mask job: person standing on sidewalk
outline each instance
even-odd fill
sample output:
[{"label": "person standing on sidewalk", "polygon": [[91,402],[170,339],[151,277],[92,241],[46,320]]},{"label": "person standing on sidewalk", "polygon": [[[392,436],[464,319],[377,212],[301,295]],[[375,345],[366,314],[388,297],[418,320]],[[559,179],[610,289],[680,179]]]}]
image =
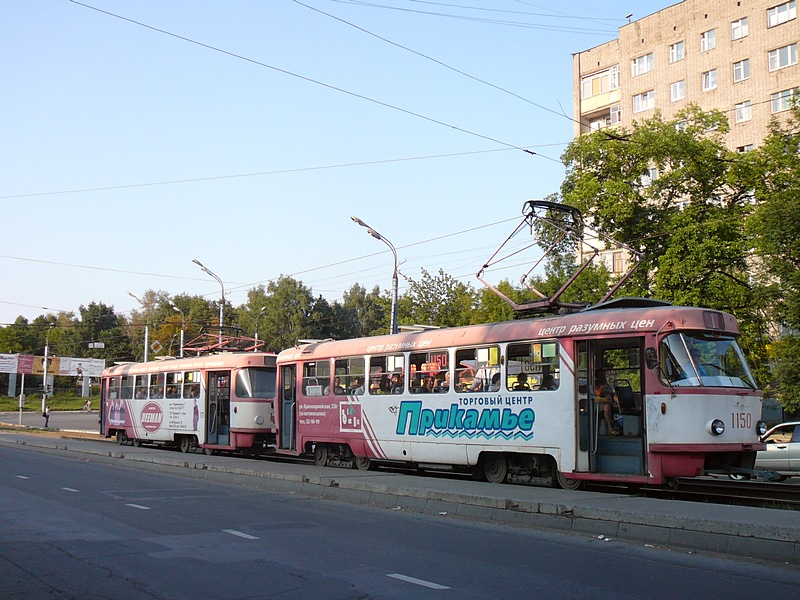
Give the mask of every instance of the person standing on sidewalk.
[{"label": "person standing on sidewalk", "polygon": [[49,405],[47,405],[43,413],[43,417],[45,418],[45,428],[48,428],[50,413],[50,409]]}]

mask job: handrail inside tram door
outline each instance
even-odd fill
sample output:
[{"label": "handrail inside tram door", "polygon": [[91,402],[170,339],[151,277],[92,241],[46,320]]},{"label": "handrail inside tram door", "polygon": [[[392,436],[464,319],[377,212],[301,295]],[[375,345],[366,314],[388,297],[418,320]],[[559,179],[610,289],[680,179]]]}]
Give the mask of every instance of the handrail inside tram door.
[{"label": "handrail inside tram door", "polygon": [[588,398],[589,412],[589,428],[591,439],[591,448],[590,453],[592,456],[596,455],[599,441],[599,428],[598,423],[599,417],[598,404],[595,395],[590,393]]}]

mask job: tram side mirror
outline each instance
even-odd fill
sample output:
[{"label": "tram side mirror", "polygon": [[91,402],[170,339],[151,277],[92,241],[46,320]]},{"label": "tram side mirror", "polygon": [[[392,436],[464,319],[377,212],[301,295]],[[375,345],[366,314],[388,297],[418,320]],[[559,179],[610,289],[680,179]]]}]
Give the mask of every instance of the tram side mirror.
[{"label": "tram side mirror", "polygon": [[645,350],[645,358],[647,367],[652,370],[658,367],[658,360],[657,356],[656,349],[652,347],[647,347]]}]

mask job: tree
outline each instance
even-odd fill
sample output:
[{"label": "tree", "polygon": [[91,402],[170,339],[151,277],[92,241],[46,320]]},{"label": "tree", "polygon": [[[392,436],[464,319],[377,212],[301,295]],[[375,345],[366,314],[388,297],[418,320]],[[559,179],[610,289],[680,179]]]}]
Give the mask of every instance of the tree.
[{"label": "tree", "polygon": [[391,304],[390,298],[381,296],[380,289],[376,284],[370,292],[356,282],[350,289],[344,292],[342,304],[343,316],[349,320],[348,326],[345,337],[360,337],[389,333],[389,324]]},{"label": "tree", "polygon": [[753,153],[752,170],[754,174],[752,178],[756,204],[755,210],[746,223],[762,267],[755,271],[768,299],[773,322],[781,326],[783,338],[771,347],[771,358],[774,364],[773,374],[778,385],[778,399],[788,412],[800,412],[800,103],[795,103],[787,118],[781,121],[772,120],[770,132],[757,152]]},{"label": "tree", "polygon": [[267,343],[267,349],[278,350],[290,347],[296,344],[299,339],[310,337],[309,320],[314,301],[310,290],[300,282],[288,276],[281,275],[277,281],[270,282],[266,290],[265,309],[263,317],[263,338]]},{"label": "tree", "polygon": [[440,269],[436,276],[432,276],[423,268],[420,281],[411,281],[408,290],[399,303],[400,310],[406,320],[416,324],[433,325],[445,327],[470,324],[471,313],[475,306],[477,301],[476,293],[472,287],[457,280]]}]

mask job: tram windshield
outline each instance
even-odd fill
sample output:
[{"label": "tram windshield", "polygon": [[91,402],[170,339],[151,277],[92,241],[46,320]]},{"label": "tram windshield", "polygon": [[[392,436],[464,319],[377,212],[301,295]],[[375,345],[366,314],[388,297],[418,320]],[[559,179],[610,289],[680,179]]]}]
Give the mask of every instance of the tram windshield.
[{"label": "tram windshield", "polygon": [[674,387],[727,387],[755,389],[756,385],[740,347],[734,337],[697,333],[676,333],[666,336],[662,341],[660,347],[660,372],[662,380]]},{"label": "tram windshield", "polygon": [[242,368],[237,372],[235,394],[238,398],[269,398],[275,396],[276,373],[275,369],[260,368]]}]

